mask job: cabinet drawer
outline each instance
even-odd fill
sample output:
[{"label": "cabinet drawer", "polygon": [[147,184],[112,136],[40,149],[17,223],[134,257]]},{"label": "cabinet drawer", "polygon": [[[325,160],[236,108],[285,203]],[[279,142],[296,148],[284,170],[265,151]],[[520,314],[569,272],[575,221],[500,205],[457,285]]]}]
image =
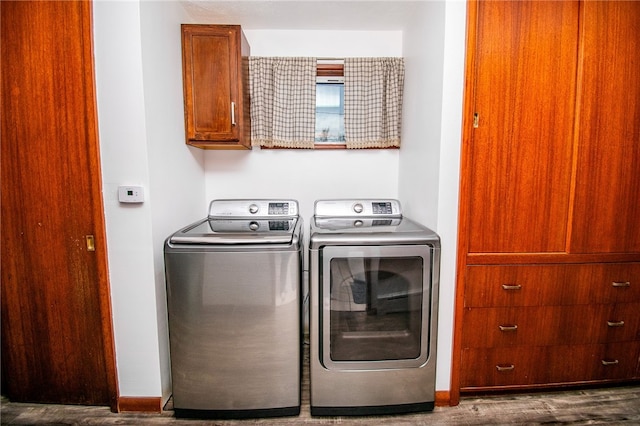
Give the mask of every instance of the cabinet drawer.
[{"label": "cabinet drawer", "polygon": [[573,345],[537,347],[497,348],[470,348],[462,350],[461,389],[466,390],[512,386],[535,386],[545,384],[566,384],[582,382],[631,379],[637,376],[640,348],[640,342],[631,342],[596,345]]},{"label": "cabinet drawer", "polygon": [[625,302],[640,302],[640,263],[621,263],[617,264],[556,264],[534,265],[483,266],[470,266],[466,267],[465,307],[522,306],[565,305]]},{"label": "cabinet drawer", "polygon": [[601,343],[640,340],[640,302],[630,304],[606,305],[541,306],[505,308],[466,308],[464,312],[464,322],[462,346],[468,348],[518,346],[538,346]]}]

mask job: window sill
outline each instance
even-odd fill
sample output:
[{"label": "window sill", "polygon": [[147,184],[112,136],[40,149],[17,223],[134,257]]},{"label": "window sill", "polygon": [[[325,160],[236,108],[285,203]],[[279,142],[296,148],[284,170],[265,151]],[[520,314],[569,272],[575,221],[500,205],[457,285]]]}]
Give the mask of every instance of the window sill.
[{"label": "window sill", "polygon": [[[347,150],[346,145],[344,144],[316,144],[313,149],[298,148],[278,147],[260,147],[260,149],[267,150],[305,150],[309,151],[318,150]],[[350,151],[356,151],[379,150],[396,150],[400,147],[389,147],[383,148],[373,147],[371,148],[366,148],[350,149]]]}]

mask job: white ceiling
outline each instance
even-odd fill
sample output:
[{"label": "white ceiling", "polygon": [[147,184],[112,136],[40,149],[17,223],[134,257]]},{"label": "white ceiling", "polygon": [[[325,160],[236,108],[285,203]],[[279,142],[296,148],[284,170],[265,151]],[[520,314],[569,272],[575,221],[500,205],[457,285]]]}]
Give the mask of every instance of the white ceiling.
[{"label": "white ceiling", "polygon": [[435,0],[408,1],[380,0],[338,0],[328,1],[306,0],[264,0],[260,1],[250,0],[180,0],[186,10],[196,23],[239,24],[245,29],[336,30],[402,30],[419,8],[423,7],[426,1]]}]

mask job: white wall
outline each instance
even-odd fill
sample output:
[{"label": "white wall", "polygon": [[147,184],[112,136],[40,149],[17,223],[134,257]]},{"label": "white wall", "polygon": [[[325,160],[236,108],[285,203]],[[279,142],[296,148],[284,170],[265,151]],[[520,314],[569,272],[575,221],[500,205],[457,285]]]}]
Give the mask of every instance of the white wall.
[{"label": "white wall", "polygon": [[[445,2],[426,2],[416,10],[412,20],[406,24],[404,35],[404,55],[407,66],[403,112],[403,137],[399,163],[399,198],[403,204],[406,216],[418,221],[439,233],[439,183],[441,171],[440,156],[442,129],[441,122],[442,118],[445,6]],[[450,349],[447,344],[451,331],[444,326],[451,309],[441,302],[446,301],[447,287],[452,284],[443,278],[440,283],[437,348],[436,390],[449,389],[449,381]],[[451,242],[443,238],[441,254],[451,246]]]},{"label": "white wall", "polygon": [[158,395],[160,386],[155,294],[150,200],[141,205],[120,205],[117,200],[117,186],[137,184],[149,189],[150,182],[146,133],[140,36],[140,11],[137,3],[113,3],[95,2],[94,7],[94,31],[99,134],[100,140],[111,291],[119,388],[122,394],[134,396]]},{"label": "white wall", "polygon": [[[168,396],[170,381],[168,366],[167,330],[162,240],[174,230],[205,215],[208,201],[215,198],[267,197],[289,197],[298,199],[307,230],[315,199],[339,197],[387,197],[400,198],[407,214],[438,231],[443,244],[437,383],[437,390],[449,390],[455,266],[456,225],[465,21],[465,3],[461,0],[416,2],[416,13],[403,31],[297,31],[245,30],[254,56],[405,56],[407,69],[402,149],[398,150],[342,151],[265,150],[239,151],[203,151],[184,145],[179,24],[191,22],[177,2],[117,1],[98,0],[94,2],[94,36],[99,124],[110,275],[120,396]],[[115,190],[119,184],[142,184],[147,191],[144,205],[126,206],[117,203]]]},{"label": "white wall", "polygon": [[[121,396],[130,397],[162,396],[165,401],[170,395],[170,384],[162,240],[181,224],[185,224],[202,216],[204,189],[203,154],[198,150],[187,148],[184,141],[181,74],[180,23],[187,19],[177,2],[116,2],[94,1],[94,41],[99,129],[113,318],[119,391]],[[145,203],[138,205],[124,205],[117,201],[117,186],[140,184],[145,188]]]},{"label": "white wall", "polygon": [[466,30],[466,3],[462,0],[447,0],[446,5],[442,95],[442,114],[439,162],[438,207],[438,221],[435,228],[440,235],[442,243],[438,356],[438,364],[436,390],[449,390],[450,386],[454,317],[458,223],[458,204],[460,165],[460,153],[462,137],[462,115]]},{"label": "white wall", "polygon": [[157,310],[158,344],[162,396],[167,400],[171,393],[171,384],[165,277],[164,272],[163,241],[178,228],[203,217],[203,200],[205,192],[204,169],[204,156],[202,150],[186,146],[184,142],[183,102],[181,37],[180,24],[188,21],[182,6],[176,2],[142,1],[141,6],[141,23],[144,96],[146,111],[147,133],[146,143],[148,152],[150,179],[149,192],[153,202],[152,217],[152,233],[155,289]]},{"label": "white wall", "polygon": [[[287,197],[299,200],[301,213],[307,226],[313,213],[313,201],[322,198],[386,197],[397,198],[399,150],[263,150],[254,147],[253,151],[210,151],[205,154],[206,199],[223,198]],[[402,56],[402,31],[318,31],[244,30],[253,56],[300,56],[323,57],[377,56]]]},{"label": "white wall", "polygon": [[456,264],[458,195],[462,115],[462,99],[464,80],[464,60],[466,17],[466,3],[461,0],[448,0],[444,2],[427,2],[422,9],[417,10],[413,21],[406,26],[404,36],[404,55],[409,69],[405,89],[403,140],[399,163],[399,196],[407,215],[434,229],[441,237],[441,270],[440,274],[436,390],[450,390]]}]

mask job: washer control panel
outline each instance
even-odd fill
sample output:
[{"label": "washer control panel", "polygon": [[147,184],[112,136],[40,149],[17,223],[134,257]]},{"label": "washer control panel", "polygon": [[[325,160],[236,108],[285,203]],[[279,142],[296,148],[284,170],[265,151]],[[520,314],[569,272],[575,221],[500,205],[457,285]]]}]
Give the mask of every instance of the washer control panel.
[{"label": "washer control panel", "polygon": [[286,218],[298,216],[298,203],[294,200],[276,199],[278,200],[266,200],[239,199],[235,200],[212,200],[209,207],[209,218],[276,218],[281,217]]},{"label": "washer control panel", "polygon": [[379,216],[392,217],[401,217],[402,213],[400,204],[398,200],[388,199],[341,199],[337,200],[316,200],[314,212],[316,217],[375,217]]}]

